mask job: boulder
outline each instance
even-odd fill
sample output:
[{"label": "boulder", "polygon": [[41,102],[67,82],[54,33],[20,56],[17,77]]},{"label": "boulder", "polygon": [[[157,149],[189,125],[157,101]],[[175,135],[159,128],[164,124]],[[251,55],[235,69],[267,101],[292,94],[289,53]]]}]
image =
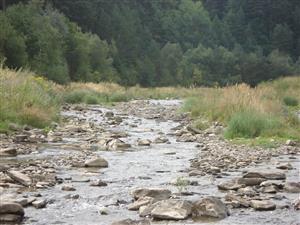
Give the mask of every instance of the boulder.
[{"label": "boulder", "polygon": [[286,175],[284,173],[278,172],[250,172],[246,173],[243,177],[244,178],[263,178],[269,180],[284,180],[286,179]]},{"label": "boulder", "polygon": [[62,186],[61,190],[66,191],[75,191],[76,189],[72,186],[74,185],[66,185]]},{"label": "boulder", "polygon": [[282,164],[276,167],[277,169],[288,170],[292,170],[293,168],[293,166],[289,163],[285,164]]},{"label": "boulder", "polygon": [[111,225],[149,225],[151,224],[149,220],[139,220],[125,219],[127,220],[123,220],[112,223]]},{"label": "boulder", "polygon": [[107,186],[107,183],[99,179],[95,179],[97,180],[93,180],[90,182],[90,186],[96,186],[100,187],[103,186]]},{"label": "boulder", "polygon": [[108,163],[105,159],[101,157],[96,157],[98,158],[94,158],[86,161],[85,164],[86,167],[108,167]]},{"label": "boulder", "polygon": [[270,201],[256,200],[251,200],[250,203],[251,207],[255,209],[256,210],[263,211],[270,210],[274,210],[276,209],[276,205]]},{"label": "boulder", "polygon": [[213,217],[217,218],[222,219],[228,216],[229,216],[229,211],[227,207],[222,201],[215,197],[206,197],[194,203],[193,208],[193,216],[198,217],[204,216]]},{"label": "boulder", "polygon": [[21,184],[25,186],[30,186],[32,183],[32,181],[30,177],[25,174],[18,171],[12,170],[8,171],[7,170],[7,175],[12,179]]},{"label": "boulder", "polygon": [[153,188],[141,188],[133,191],[132,196],[133,194],[134,199],[138,199],[145,196],[154,198],[157,201],[161,200],[165,200],[171,197],[171,191],[167,189]]},{"label": "boulder", "polygon": [[22,206],[20,204],[12,202],[0,201],[0,223],[15,222],[20,222],[23,220],[24,216],[24,210]]},{"label": "boulder", "polygon": [[155,219],[179,220],[182,220],[187,218],[191,215],[192,211],[192,204],[185,200],[181,200],[170,199],[166,200],[163,200],[158,202],[154,204],[154,208],[151,212],[151,216]]},{"label": "boulder", "polygon": [[228,194],[225,196],[225,200],[236,204],[236,205],[240,205],[238,206],[247,208],[250,206],[250,202],[244,199],[232,194]]},{"label": "boulder", "polygon": [[126,143],[123,141],[119,139],[112,139],[106,143],[108,144],[106,145],[109,150],[120,150],[130,148],[131,146],[130,144]]},{"label": "boulder", "polygon": [[266,186],[262,188],[262,192],[265,193],[269,193],[273,194],[277,192],[278,191],[276,187],[277,186],[271,185],[267,186]]}]

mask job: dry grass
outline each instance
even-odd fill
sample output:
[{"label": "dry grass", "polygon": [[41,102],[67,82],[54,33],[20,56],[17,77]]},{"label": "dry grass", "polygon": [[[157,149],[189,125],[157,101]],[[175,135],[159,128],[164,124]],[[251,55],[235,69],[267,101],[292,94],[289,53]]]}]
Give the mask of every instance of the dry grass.
[{"label": "dry grass", "polygon": [[1,101],[0,110],[0,130],[6,130],[9,123],[14,123],[31,125],[35,127],[44,127],[50,124],[50,122],[58,118],[58,104],[55,95],[62,88],[53,83],[45,80],[43,78],[35,76],[34,74],[27,71],[16,71],[3,68],[0,67],[0,103]]}]

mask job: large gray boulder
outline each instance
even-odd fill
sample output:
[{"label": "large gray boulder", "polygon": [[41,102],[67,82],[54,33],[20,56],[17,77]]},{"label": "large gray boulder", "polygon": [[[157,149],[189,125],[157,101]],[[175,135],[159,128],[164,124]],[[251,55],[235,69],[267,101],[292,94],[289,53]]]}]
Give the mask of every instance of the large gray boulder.
[{"label": "large gray boulder", "polygon": [[12,202],[0,201],[0,224],[4,223],[15,222],[20,222],[23,220],[24,216],[24,210],[22,206],[20,204]]}]

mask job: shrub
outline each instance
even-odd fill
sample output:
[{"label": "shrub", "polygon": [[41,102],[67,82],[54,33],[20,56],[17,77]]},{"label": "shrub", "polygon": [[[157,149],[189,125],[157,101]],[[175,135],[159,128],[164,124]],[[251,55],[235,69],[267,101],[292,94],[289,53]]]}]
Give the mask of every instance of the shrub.
[{"label": "shrub", "polygon": [[68,92],[67,90],[64,96],[64,100],[66,103],[77,104],[75,103],[80,103],[84,102],[84,99],[87,93],[85,92],[87,91],[77,90],[75,90],[73,91]]},{"label": "shrub", "polygon": [[88,95],[87,97],[86,95],[84,102],[87,104],[98,104],[99,102],[98,96],[97,98],[95,95]]},{"label": "shrub", "polygon": [[274,132],[277,128],[281,126],[279,121],[267,115],[262,114],[254,111],[245,111],[243,112],[239,112],[235,113],[229,121],[228,126],[225,132],[225,137],[228,138],[235,138],[239,137],[248,138],[254,138],[259,136],[263,136],[267,134],[270,135],[274,134],[275,136]]},{"label": "shrub", "polygon": [[283,99],[284,104],[288,106],[297,106],[299,104],[297,99],[293,97],[289,96],[285,96]]}]

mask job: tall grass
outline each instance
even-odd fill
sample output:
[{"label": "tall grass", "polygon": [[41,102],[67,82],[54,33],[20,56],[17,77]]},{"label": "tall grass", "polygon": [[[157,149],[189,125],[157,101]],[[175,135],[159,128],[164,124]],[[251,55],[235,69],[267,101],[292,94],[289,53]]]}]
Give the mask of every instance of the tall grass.
[{"label": "tall grass", "polygon": [[59,90],[54,90],[57,86],[51,82],[47,81],[40,77],[35,76],[34,74],[27,71],[20,71],[11,70],[0,67],[0,130],[4,131],[7,130],[9,123],[25,124],[41,128],[49,125],[54,120],[58,119],[59,106],[56,95]]},{"label": "tall grass", "polygon": [[[272,82],[266,82],[254,88],[252,88],[245,84],[221,88],[207,88],[199,90],[198,95],[187,99],[184,106],[184,111],[190,111],[193,117],[207,119],[211,121],[219,121],[226,125],[227,129],[225,133],[225,137],[230,138],[241,137],[248,138],[252,138],[260,136],[271,137],[285,137],[300,140],[300,123],[294,111],[300,110],[299,105],[294,103],[300,101],[300,77],[288,77],[276,80]],[[288,104],[285,96],[289,96]],[[289,107],[291,105],[294,107]]]}]

